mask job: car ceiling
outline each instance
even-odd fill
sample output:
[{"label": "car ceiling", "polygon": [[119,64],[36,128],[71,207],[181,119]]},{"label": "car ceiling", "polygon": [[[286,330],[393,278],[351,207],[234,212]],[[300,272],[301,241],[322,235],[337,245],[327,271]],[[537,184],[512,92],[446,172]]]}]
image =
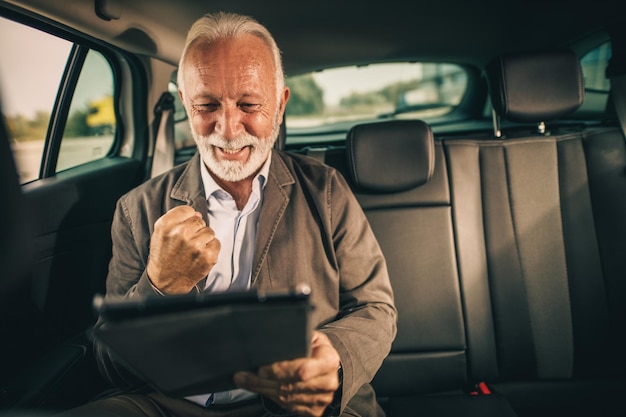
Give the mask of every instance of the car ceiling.
[{"label": "car ceiling", "polygon": [[[87,0],[7,0],[0,3],[19,7],[53,19],[93,36],[132,51],[176,64],[183,46],[186,31],[195,19],[208,12],[220,10],[240,12],[253,16],[268,27],[275,37],[283,53],[285,70],[288,75],[335,66],[397,60],[426,60],[456,62],[481,66],[494,56],[504,52],[567,46],[575,48],[578,41],[590,35],[606,36],[602,31],[616,14],[618,2],[614,0],[587,1],[575,0],[441,0],[421,1],[393,0],[379,1],[359,0],[318,0],[309,2],[290,0],[263,1],[255,0],[109,0]],[[120,16],[107,21],[96,16],[96,6],[104,13]]]}]

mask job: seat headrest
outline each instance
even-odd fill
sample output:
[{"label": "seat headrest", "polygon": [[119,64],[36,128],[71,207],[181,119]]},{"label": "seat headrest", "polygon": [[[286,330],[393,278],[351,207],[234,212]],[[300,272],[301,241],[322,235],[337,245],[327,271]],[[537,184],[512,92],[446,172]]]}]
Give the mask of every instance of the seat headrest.
[{"label": "seat headrest", "polygon": [[429,125],[422,121],[416,120],[401,120],[395,121],[379,122],[357,125],[348,132],[347,139],[347,151],[350,173],[355,184],[364,191],[384,192],[397,192],[409,190],[427,182],[433,174],[435,162],[433,133]]},{"label": "seat headrest", "polygon": [[571,50],[560,50],[547,52],[503,55],[492,60],[486,67],[485,74],[493,107],[497,114],[510,121],[528,123],[544,122],[558,118],[576,110],[582,104],[584,97],[583,78],[580,63],[576,55]]}]

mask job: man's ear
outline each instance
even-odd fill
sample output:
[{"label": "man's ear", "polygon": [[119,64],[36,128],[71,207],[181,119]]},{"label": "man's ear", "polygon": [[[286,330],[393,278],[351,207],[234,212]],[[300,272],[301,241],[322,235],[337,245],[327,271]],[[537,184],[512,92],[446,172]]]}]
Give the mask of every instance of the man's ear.
[{"label": "man's ear", "polygon": [[287,103],[290,97],[290,91],[289,87],[285,86],[281,95],[280,96],[279,110],[280,118],[279,123],[282,123],[286,106]]}]

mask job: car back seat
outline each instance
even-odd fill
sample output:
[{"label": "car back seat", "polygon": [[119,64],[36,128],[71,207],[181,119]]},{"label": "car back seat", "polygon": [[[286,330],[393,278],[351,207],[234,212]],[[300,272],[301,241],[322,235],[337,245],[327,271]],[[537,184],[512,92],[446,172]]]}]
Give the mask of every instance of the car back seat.
[{"label": "car back seat", "polygon": [[435,146],[431,130],[425,123],[417,121],[396,121],[381,124],[359,125],[351,131],[347,141],[347,153],[356,195],[363,208],[385,254],[396,297],[396,304],[399,311],[398,333],[393,345],[393,349],[377,379],[379,395],[410,393],[420,387],[436,391],[465,383],[466,376],[465,339],[453,235],[450,199],[442,146]]},{"label": "car back seat", "polygon": [[[535,123],[536,131],[512,131],[497,140],[444,140],[450,177],[462,290],[465,303],[471,380],[487,380],[512,403],[519,415],[626,415],[626,405],[620,397],[625,388],[626,360],[621,350],[625,336],[626,248],[626,150],[622,133],[616,128],[550,128],[549,122],[574,110],[583,102],[582,76],[578,59],[569,50],[499,57],[488,66],[487,77],[492,102],[497,115],[511,121]],[[476,310],[490,313],[475,317]]]},{"label": "car back seat", "polygon": [[[621,348],[625,339],[626,297],[626,149],[623,133],[616,127],[558,127],[550,122],[576,109],[582,101],[582,81],[578,59],[567,50],[547,54],[505,56],[493,61],[487,73],[493,106],[498,115],[513,122],[531,123],[497,138],[467,137],[432,142],[428,127],[418,121],[386,122],[357,126],[348,135],[345,163],[337,150],[326,154],[325,162],[339,168],[351,182],[386,255],[399,313],[398,334],[391,352],[373,382],[389,416],[426,415],[569,415],[626,416],[626,402],[620,399],[625,385],[626,361]],[[464,391],[475,384],[481,388],[471,395]]]},{"label": "car back seat", "polygon": [[[389,355],[373,381],[380,402],[390,416],[427,415],[503,416],[514,415],[508,405],[499,397],[487,398],[469,395],[467,372],[468,363],[464,319],[457,264],[450,191],[443,145],[434,141],[431,128],[422,121],[409,120],[366,124],[354,127],[348,135],[346,146],[347,159],[340,157],[342,151],[335,149],[326,151],[325,162],[339,169],[352,185],[356,196],[363,208],[385,254],[399,314],[397,335]],[[445,396],[430,396],[445,392]]]}]

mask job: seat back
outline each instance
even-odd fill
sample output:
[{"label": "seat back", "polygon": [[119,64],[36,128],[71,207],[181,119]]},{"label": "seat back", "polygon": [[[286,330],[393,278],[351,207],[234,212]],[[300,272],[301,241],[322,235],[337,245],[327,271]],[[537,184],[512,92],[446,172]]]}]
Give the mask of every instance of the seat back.
[{"label": "seat back", "polygon": [[[393,344],[391,354],[387,357],[373,382],[378,395],[406,395],[447,389],[462,386],[466,379],[466,363],[465,340],[453,236],[450,199],[443,148],[435,143],[431,129],[422,121],[392,121],[355,126],[348,134],[346,148],[348,168],[344,170],[385,254],[399,314],[397,336]],[[334,160],[330,154],[325,160],[331,164]]]},{"label": "seat back", "polygon": [[[582,78],[578,60],[571,51],[499,57],[488,66],[487,77],[495,112],[505,120],[532,123],[529,127],[504,130],[501,139],[464,139],[444,140],[452,192],[452,206],[467,327],[471,380],[496,382],[518,408],[529,408],[556,400],[547,393],[556,388],[574,410],[583,399],[598,394],[598,379],[623,379],[626,362],[620,348],[626,335],[623,324],[626,317],[623,300],[626,295],[626,261],[623,255],[626,248],[626,182],[624,176],[626,153],[623,134],[616,128],[558,127],[553,121],[577,108],[582,101]],[[593,381],[593,391],[585,381]]]},{"label": "seat back", "polygon": [[[450,415],[562,415],[581,415],[623,415],[624,407],[619,400],[626,385],[626,360],[621,350],[626,330],[626,279],[626,142],[619,127],[587,127],[581,124],[556,124],[556,120],[577,108],[583,101],[582,77],[578,60],[569,50],[546,53],[498,57],[488,67],[486,74],[496,115],[493,138],[484,134],[434,140],[430,129],[421,121],[381,122],[355,126],[348,134],[345,153],[340,148],[325,151],[325,162],[346,175],[367,216],[386,257],[399,315],[397,337],[373,384],[389,416],[448,409]],[[485,380],[495,394],[489,398],[466,395],[468,387],[479,385]]]}]

